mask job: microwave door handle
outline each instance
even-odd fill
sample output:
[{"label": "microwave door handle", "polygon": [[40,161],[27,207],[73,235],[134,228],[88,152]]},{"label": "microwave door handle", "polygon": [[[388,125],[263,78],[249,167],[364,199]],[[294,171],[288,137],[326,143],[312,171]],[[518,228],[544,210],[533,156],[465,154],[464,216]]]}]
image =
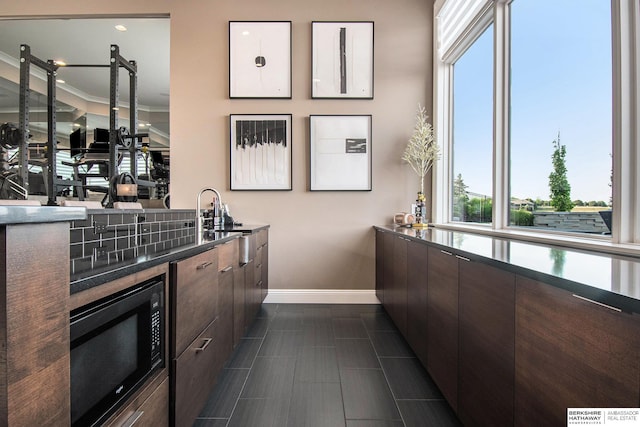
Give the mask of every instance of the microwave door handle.
[{"label": "microwave door handle", "polygon": [[204,351],[212,341],[212,338],[204,338],[204,341],[201,347],[195,348],[194,350],[196,353]]}]

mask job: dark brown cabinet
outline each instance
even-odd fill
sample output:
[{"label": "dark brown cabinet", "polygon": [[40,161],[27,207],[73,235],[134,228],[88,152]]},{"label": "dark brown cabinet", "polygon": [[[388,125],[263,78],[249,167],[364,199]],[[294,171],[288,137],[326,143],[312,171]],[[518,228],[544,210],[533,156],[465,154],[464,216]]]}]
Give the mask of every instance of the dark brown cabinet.
[{"label": "dark brown cabinet", "polygon": [[[219,251],[216,247],[205,252],[171,264],[172,312],[172,340],[171,411],[173,423],[177,426],[191,426],[205,403],[219,371],[222,366],[220,353],[226,352],[227,343],[222,343],[218,335],[219,295]],[[228,286],[225,282],[223,297],[228,291]]]},{"label": "dark brown cabinet", "polygon": [[190,345],[179,356],[174,362],[173,379],[174,385],[172,395],[174,404],[173,419],[175,426],[191,426],[204,405],[215,383],[217,375],[222,366],[218,351],[218,331],[217,319],[212,321]]},{"label": "dark brown cabinet", "polygon": [[408,239],[401,236],[394,236],[392,244],[393,245],[392,254],[392,272],[389,281],[385,282],[385,301],[384,306],[387,312],[401,333],[406,337],[407,319],[407,249]]},{"label": "dark brown cabinet", "polygon": [[172,278],[171,282],[172,302],[172,322],[173,340],[172,357],[177,358],[209,324],[217,317],[218,303],[218,252],[215,248],[184,260],[172,263]]},{"label": "dark brown cabinet", "polygon": [[516,288],[515,395],[515,424],[519,426],[567,425],[567,408],[581,408],[638,407],[640,400],[640,319],[636,316],[586,300],[571,293],[518,275]]},{"label": "dark brown cabinet", "polygon": [[427,327],[427,370],[440,389],[452,408],[457,412],[458,400],[458,264],[458,259],[451,253],[430,246],[428,253]]},{"label": "dark brown cabinet", "polygon": [[506,426],[513,425],[514,411],[514,393],[515,275],[511,273],[477,262],[458,257],[459,287],[459,361],[458,417],[465,426]]},{"label": "dark brown cabinet", "polygon": [[375,237],[375,252],[376,256],[375,273],[375,292],[376,296],[381,303],[384,304],[384,297],[383,293],[384,291],[384,237],[387,232],[376,230]]},{"label": "dark brown cabinet", "polygon": [[238,263],[238,240],[234,239],[219,246],[218,273],[219,292],[218,305],[219,320],[218,331],[218,343],[217,350],[220,354],[219,357],[225,360],[229,357],[233,349],[234,321],[234,279],[235,269]]},{"label": "dark brown cabinet", "polygon": [[423,365],[427,366],[427,322],[428,304],[427,300],[428,284],[428,246],[414,241],[408,242],[407,257],[407,302],[406,306],[407,320],[407,326],[406,339]]},{"label": "dark brown cabinet", "polygon": [[240,342],[245,332],[245,276],[248,263],[244,265],[239,265],[234,271],[233,294],[233,345],[234,349]]}]

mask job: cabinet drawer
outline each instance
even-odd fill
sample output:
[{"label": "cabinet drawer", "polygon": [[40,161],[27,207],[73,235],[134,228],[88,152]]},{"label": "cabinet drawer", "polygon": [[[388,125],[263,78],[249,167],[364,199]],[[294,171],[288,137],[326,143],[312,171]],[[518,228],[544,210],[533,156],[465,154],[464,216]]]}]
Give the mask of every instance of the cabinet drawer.
[{"label": "cabinet drawer", "polygon": [[257,233],[257,246],[260,247],[265,245],[268,241],[268,230],[264,229]]},{"label": "cabinet drawer", "polygon": [[106,424],[111,427],[161,427],[169,425],[169,412],[168,408],[169,400],[169,379],[165,377],[164,381],[140,404],[136,398],[114,421]]},{"label": "cabinet drawer", "polygon": [[191,426],[203,407],[215,382],[216,377],[222,365],[218,353],[217,321],[215,319],[188,347],[179,358],[174,361],[173,393],[174,409],[173,413],[176,426]]},{"label": "cabinet drawer", "polygon": [[218,258],[218,270],[221,271],[229,267],[236,267],[238,263],[239,252],[238,245],[238,239],[234,239],[223,244],[217,247],[219,253]]},{"label": "cabinet drawer", "polygon": [[175,345],[172,352],[173,357],[180,355],[185,349],[217,315],[218,295],[218,287],[217,250],[213,249],[182,261],[176,262],[173,266],[174,270],[172,285],[173,308],[174,312],[172,317]]},{"label": "cabinet drawer", "polygon": [[263,251],[264,247],[263,246],[259,246],[256,251],[255,257],[254,259],[256,268],[259,266],[261,266],[263,261]]}]

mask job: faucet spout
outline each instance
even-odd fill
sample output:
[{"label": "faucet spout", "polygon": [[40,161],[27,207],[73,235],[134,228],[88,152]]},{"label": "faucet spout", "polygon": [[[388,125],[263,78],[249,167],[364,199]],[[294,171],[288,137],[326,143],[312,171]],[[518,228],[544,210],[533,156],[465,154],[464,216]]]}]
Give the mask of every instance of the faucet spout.
[{"label": "faucet spout", "polygon": [[[214,211],[219,213],[219,215],[222,215],[222,199],[219,191],[214,188],[204,188],[200,190],[197,196],[196,207],[196,216],[195,227],[196,241],[198,244],[202,243],[203,238],[202,231],[203,221],[204,219],[201,215],[201,198],[204,193],[209,191],[214,193],[216,195],[216,199],[214,207]],[[219,220],[222,222],[222,219]]]}]

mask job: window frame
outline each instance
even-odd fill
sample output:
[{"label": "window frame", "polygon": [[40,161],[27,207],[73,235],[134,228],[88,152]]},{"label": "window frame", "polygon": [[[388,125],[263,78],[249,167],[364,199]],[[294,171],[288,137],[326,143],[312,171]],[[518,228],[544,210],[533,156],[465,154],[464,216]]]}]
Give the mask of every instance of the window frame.
[{"label": "window frame", "polygon": [[[434,93],[433,108],[434,132],[443,154],[433,169],[432,192],[433,196],[432,217],[437,227],[471,231],[502,237],[624,254],[638,255],[640,247],[640,6],[633,0],[611,0],[612,24],[613,136],[613,225],[610,237],[509,226],[509,151],[510,119],[509,114],[510,92],[509,72],[510,58],[510,4],[515,0],[486,0],[481,8],[475,1],[472,12],[476,14],[466,20],[467,25],[458,31],[457,37],[443,50],[440,35],[442,31],[439,27],[440,13],[455,0],[437,0],[434,5],[434,62],[433,77]],[[452,185],[453,65],[490,24],[494,24],[494,97],[493,126],[494,130],[493,151],[493,204],[492,223],[484,225],[451,221]]]}]

